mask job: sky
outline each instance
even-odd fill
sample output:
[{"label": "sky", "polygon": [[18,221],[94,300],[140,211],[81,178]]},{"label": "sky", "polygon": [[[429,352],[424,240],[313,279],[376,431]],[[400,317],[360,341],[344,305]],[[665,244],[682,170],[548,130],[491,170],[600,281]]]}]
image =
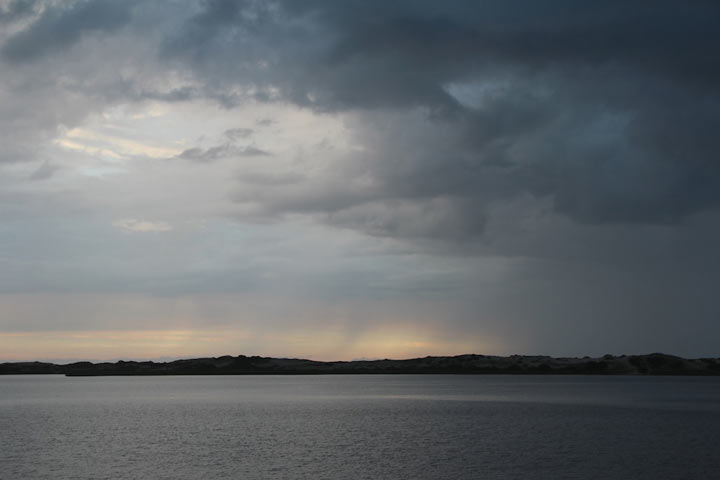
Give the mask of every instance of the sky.
[{"label": "sky", "polygon": [[158,359],[242,354],[327,360],[399,358],[470,353],[572,356],[661,352],[692,357],[720,356],[720,157],[720,6],[714,1],[424,1],[33,0],[0,0],[0,361]]}]

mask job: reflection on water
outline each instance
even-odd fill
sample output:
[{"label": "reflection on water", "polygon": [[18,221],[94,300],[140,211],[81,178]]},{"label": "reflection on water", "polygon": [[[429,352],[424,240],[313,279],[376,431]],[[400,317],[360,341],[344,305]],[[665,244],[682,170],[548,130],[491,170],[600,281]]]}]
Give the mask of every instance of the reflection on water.
[{"label": "reflection on water", "polygon": [[720,462],[715,449],[720,436],[720,379],[677,377],[591,377],[374,375],[330,376],[116,377],[0,376],[0,479],[171,478],[405,479],[608,478],[658,479],[717,478]]}]

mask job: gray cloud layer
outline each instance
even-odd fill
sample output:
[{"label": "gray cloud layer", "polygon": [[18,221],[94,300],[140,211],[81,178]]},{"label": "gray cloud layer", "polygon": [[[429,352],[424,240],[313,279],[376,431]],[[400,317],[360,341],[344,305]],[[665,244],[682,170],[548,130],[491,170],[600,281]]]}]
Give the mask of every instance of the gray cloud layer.
[{"label": "gray cloud layer", "polygon": [[[351,147],[332,153],[322,145],[298,153],[291,166],[233,172],[226,215],[236,221],[279,221],[298,217],[402,243],[410,253],[429,253],[437,258],[468,257],[468,265],[481,265],[484,258],[516,259],[522,266],[494,284],[468,277],[462,317],[447,328],[459,331],[485,312],[506,320],[486,323],[487,330],[509,338],[525,329],[529,348],[560,349],[563,338],[580,342],[592,337],[607,346],[623,328],[622,345],[669,346],[680,337],[708,352],[706,339],[720,333],[715,323],[720,308],[711,287],[720,280],[718,209],[720,202],[720,31],[718,2],[538,1],[489,2],[443,1],[278,1],[124,2],[100,0],[53,2],[13,0],[0,6],[0,112],[0,168],[34,160],[38,166],[23,177],[37,186],[63,171],[44,149],[62,128],[73,128],[93,113],[150,100],[174,104],[206,99],[238,113],[250,103],[288,105],[344,121]],[[231,158],[275,160],[276,145],[253,146],[254,129],[238,128],[218,132],[214,143],[184,145],[174,158],[201,170]],[[209,270],[175,290],[230,291],[265,274],[259,271]],[[66,193],[54,191],[44,197],[5,193],[2,213],[8,218],[30,217]],[[384,270],[379,266],[364,278],[351,272],[316,280],[337,295],[358,291]],[[330,159],[311,172],[303,167],[315,156]],[[16,270],[29,291],[34,281],[20,264]],[[132,270],[115,283],[133,284],[133,276],[153,275]],[[182,274],[171,269],[156,290],[174,290],[167,277]],[[43,288],[65,273],[50,272]],[[657,325],[664,328],[648,340],[644,335]],[[84,283],[102,284],[96,271]],[[241,124],[272,128],[268,121]],[[684,316],[695,341],[678,319]],[[428,282],[441,289],[440,277]]]}]

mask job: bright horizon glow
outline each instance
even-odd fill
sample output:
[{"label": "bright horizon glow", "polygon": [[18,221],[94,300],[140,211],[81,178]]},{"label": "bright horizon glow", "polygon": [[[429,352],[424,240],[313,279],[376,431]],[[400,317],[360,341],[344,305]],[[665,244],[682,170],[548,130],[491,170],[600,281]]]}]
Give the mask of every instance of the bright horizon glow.
[{"label": "bright horizon glow", "polygon": [[[488,335],[457,339],[455,333],[438,327],[436,318],[444,309],[435,302],[408,302],[396,299],[370,301],[358,299],[341,302],[324,300],[309,301],[286,293],[282,303],[275,294],[221,294],[169,297],[134,294],[90,294],[41,293],[20,295],[0,295],[0,311],[15,319],[16,328],[3,334],[4,347],[0,354],[0,361],[83,360],[119,360],[212,357],[231,355],[304,358],[329,361],[362,358],[412,358],[433,355],[441,356],[468,353],[500,354],[506,350]],[[47,317],[52,317],[62,324],[76,327],[71,329],[41,330]],[[370,316],[371,323],[358,325],[362,312]],[[124,329],[112,328],[122,324]],[[93,328],[82,327],[91,323]]]},{"label": "bright horizon glow", "polygon": [[[449,356],[477,352],[477,344],[467,344],[465,349],[455,344],[434,343],[423,335],[409,336],[403,332],[414,329],[410,324],[392,328],[384,327],[372,332],[368,332],[349,343],[342,341],[343,333],[338,332],[322,335],[291,332],[281,334],[255,333],[223,330],[211,331],[175,330],[159,331],[73,331],[8,333],[4,334],[6,345],[0,362],[48,361],[56,363],[68,363],[78,361],[144,361],[148,360],[161,361],[204,357],[235,356],[242,355],[281,358],[300,358],[323,361],[349,361],[363,358],[380,359],[404,359],[428,356]],[[500,354],[488,343],[482,350],[486,354]],[[275,348],[256,346],[268,344],[283,345]]]}]

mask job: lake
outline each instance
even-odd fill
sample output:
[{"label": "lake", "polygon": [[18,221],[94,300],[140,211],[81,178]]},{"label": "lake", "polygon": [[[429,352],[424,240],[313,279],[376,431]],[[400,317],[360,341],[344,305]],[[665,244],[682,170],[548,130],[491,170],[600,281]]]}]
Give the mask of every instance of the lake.
[{"label": "lake", "polygon": [[102,377],[0,376],[0,479],[61,479],[635,479],[718,479],[720,470],[720,378],[668,377],[397,375]]}]

